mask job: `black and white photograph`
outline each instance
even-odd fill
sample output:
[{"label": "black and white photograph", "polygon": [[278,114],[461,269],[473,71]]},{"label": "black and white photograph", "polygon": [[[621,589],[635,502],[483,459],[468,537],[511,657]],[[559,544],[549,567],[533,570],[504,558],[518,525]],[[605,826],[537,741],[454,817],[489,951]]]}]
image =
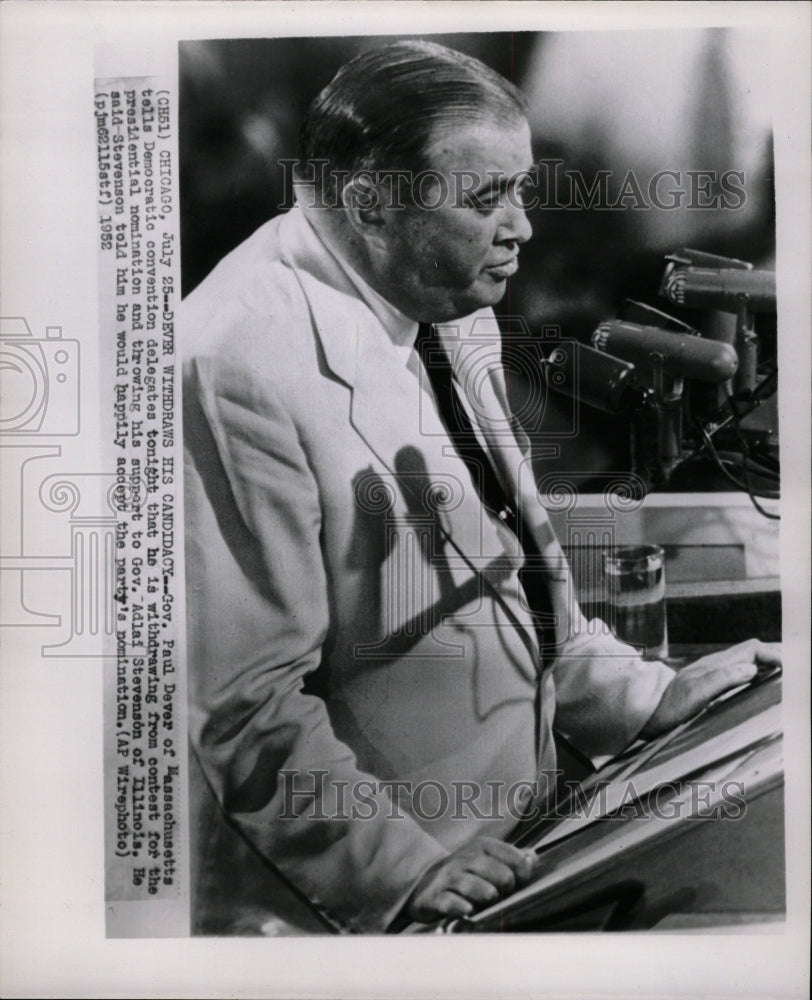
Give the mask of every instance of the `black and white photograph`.
[{"label": "black and white photograph", "polygon": [[[4,996],[454,997],[805,996],[809,934],[809,83],[808,7],[763,4],[33,3],[4,5],[3,81],[2,527]],[[35,39],[34,73],[22,56]]]},{"label": "black and white photograph", "polygon": [[780,484],[772,137],[752,35],[722,28],[680,32],[532,33],[180,43],[180,95],[188,662],[192,751],[193,929],[200,933],[386,933],[440,926],[456,931],[695,928],[781,920],[785,912],[780,727],[781,617],[776,545]]}]

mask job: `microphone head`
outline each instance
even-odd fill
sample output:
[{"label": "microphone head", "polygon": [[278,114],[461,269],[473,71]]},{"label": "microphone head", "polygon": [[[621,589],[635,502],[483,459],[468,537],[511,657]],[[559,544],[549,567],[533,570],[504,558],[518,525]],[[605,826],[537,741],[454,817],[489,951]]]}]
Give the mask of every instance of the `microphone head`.
[{"label": "microphone head", "polygon": [[606,354],[573,340],[559,343],[548,357],[544,367],[546,384],[548,388],[608,414],[618,414],[626,411],[642,402],[642,394],[633,384],[634,366],[630,363]]},{"label": "microphone head", "polygon": [[756,270],[747,262],[691,250],[679,250],[667,256],[667,262],[658,293],[678,306],[737,312],[744,306],[751,312],[770,313],[776,312],[776,281],[774,271]]},{"label": "microphone head", "polygon": [[708,340],[696,335],[679,333],[653,326],[644,326],[622,320],[610,320],[601,324],[593,333],[592,343],[598,350],[616,356],[637,366],[652,370],[659,365],[666,375],[719,384],[729,380],[738,368],[738,358],[734,349],[728,344]]}]

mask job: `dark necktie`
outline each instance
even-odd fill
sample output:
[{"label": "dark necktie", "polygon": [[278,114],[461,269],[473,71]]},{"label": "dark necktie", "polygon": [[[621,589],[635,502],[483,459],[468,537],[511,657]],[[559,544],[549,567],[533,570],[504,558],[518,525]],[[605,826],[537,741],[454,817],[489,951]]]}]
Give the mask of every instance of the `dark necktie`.
[{"label": "dark necktie", "polygon": [[479,442],[468,414],[457,390],[450,361],[433,324],[420,324],[415,346],[429,378],[442,422],[448,431],[457,452],[468,468],[475,486],[482,502],[504,522],[516,531],[514,514],[507,489],[500,482],[496,475],[492,462]]},{"label": "dark necktie", "polygon": [[419,326],[415,347],[430,381],[440,416],[460,457],[466,464],[481,500],[518,537],[527,560],[535,563],[535,568],[520,570],[520,577],[530,607],[535,613],[536,628],[540,643],[544,645],[543,624],[538,615],[552,615],[552,609],[548,591],[540,571],[540,553],[532,532],[527,529],[507,486],[500,483],[490,458],[480,444],[456,386],[450,361],[433,325],[424,323]]}]

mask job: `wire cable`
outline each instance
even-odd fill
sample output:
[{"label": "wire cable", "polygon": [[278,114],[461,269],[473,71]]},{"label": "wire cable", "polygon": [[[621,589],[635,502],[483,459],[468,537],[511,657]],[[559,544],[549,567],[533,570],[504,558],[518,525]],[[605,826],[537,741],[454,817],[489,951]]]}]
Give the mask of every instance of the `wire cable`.
[{"label": "wire cable", "polygon": [[[741,466],[746,482],[741,482],[727,469],[717,453],[709,433],[701,426],[699,429],[709,454],[719,470],[724,476],[729,481],[738,489],[746,493],[757,511],[765,517],[774,520],[780,520],[780,515],[774,514],[766,510],[758,501],[749,481],[749,474],[745,465]],[[772,492],[757,494],[764,499],[779,499],[779,493]]]},{"label": "wire cable", "polygon": [[718,449],[717,454],[722,462],[732,467],[737,468],[744,464],[748,467],[749,471],[762,478],[771,480],[776,482],[780,482],[780,471],[770,467],[751,457],[746,457],[736,452]]},{"label": "wire cable", "polygon": [[733,396],[728,389],[726,393],[728,403],[730,407],[735,431],[740,444],[744,460],[742,470],[747,491],[752,503],[761,514],[769,519],[780,520],[780,515],[772,514],[759,505],[756,499],[755,491],[753,490],[749,474],[748,463],[751,459],[749,446],[741,427],[741,416]]}]

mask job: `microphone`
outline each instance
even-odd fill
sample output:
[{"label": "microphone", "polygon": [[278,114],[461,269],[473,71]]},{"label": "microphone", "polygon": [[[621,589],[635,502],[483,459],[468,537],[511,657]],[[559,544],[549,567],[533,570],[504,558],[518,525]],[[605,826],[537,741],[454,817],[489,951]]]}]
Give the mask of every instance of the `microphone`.
[{"label": "microphone", "polygon": [[737,352],[728,344],[708,340],[696,335],[681,333],[651,325],[642,325],[624,320],[615,319],[601,323],[592,335],[592,343],[597,350],[650,369],[661,365],[664,375],[719,384],[728,381],[736,371],[738,364]]},{"label": "microphone", "polygon": [[754,313],[776,313],[776,272],[753,269],[751,263],[686,249],[676,251],[667,257],[668,262],[661,282],[660,293],[671,302],[680,306],[738,312],[743,306]]},{"label": "microphone", "polygon": [[608,414],[619,414],[641,404],[644,394],[633,385],[634,366],[627,362],[600,352],[577,341],[573,340],[558,343],[547,359],[544,368],[545,377],[548,388]]}]

